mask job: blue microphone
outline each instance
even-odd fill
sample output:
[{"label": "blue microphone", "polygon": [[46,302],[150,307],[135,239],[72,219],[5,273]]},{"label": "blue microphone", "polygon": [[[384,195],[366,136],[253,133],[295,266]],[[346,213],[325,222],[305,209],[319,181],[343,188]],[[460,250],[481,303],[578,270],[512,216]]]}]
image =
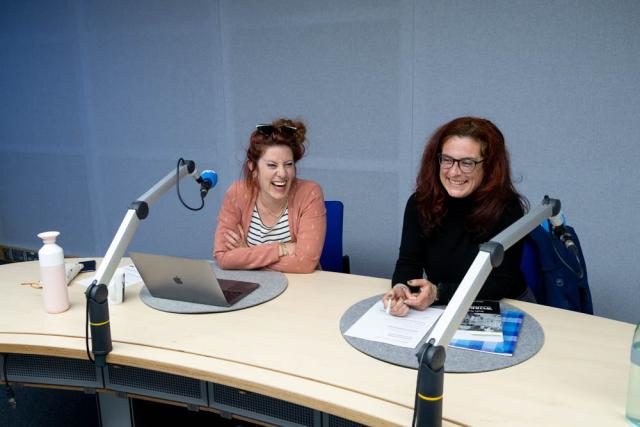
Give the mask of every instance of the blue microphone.
[{"label": "blue microphone", "polygon": [[196,182],[200,183],[201,187],[200,192],[201,198],[204,199],[210,189],[216,186],[218,179],[217,173],[212,170],[204,170],[196,180]]}]

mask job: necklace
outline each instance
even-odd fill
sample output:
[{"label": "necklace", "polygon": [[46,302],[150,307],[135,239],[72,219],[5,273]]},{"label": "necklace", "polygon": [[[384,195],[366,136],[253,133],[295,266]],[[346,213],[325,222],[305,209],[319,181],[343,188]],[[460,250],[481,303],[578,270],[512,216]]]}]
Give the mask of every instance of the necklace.
[{"label": "necklace", "polygon": [[278,222],[286,210],[289,202],[285,200],[283,207],[276,214],[272,211],[258,198],[256,202],[256,207],[261,220],[265,226],[269,227],[265,222],[263,218],[268,215],[269,217],[274,219],[274,221],[269,221],[267,222],[272,223],[271,227],[278,223]]}]

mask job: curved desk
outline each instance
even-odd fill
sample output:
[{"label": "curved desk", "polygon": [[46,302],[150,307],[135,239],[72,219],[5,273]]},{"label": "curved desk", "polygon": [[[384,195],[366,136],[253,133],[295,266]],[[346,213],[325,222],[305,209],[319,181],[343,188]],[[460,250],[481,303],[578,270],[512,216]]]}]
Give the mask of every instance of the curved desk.
[{"label": "curved desk", "polygon": [[[111,329],[113,348],[107,359],[108,364],[147,369],[200,380],[261,394],[367,425],[409,426],[412,419],[417,371],[387,364],[367,356],[354,349],[342,338],[339,328],[339,318],[354,303],[387,290],[389,282],[383,279],[318,271],[307,275],[288,274],[289,288],[275,300],[249,309],[225,313],[184,315],[155,311],[138,300],[139,284],[127,288],[124,304],[110,306]],[[481,374],[445,374],[444,424],[465,425],[624,425],[624,411],[633,325],[625,323],[517,301],[508,301],[534,316],[544,328],[546,342],[541,351],[530,360],[511,368]],[[84,287],[73,283],[69,288],[71,307],[65,314],[49,315],[44,311],[40,290],[19,284],[39,279],[37,262],[0,266],[0,352],[86,359]]]}]

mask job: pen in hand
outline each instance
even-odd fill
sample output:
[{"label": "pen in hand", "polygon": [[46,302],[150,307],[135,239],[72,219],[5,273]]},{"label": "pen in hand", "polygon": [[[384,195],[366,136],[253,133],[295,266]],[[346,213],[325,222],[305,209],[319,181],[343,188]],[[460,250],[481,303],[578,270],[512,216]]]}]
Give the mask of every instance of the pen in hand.
[{"label": "pen in hand", "polygon": [[390,295],[387,300],[386,314],[388,315],[390,314],[391,306],[393,299],[392,295],[391,297]]}]

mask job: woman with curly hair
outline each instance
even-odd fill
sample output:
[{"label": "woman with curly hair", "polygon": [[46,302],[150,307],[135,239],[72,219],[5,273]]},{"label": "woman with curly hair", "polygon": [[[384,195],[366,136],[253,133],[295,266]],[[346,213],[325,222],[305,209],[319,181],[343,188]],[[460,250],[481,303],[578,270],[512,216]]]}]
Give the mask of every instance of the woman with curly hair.
[{"label": "woman with curly hair", "polygon": [[[479,251],[479,245],[496,235],[524,215],[529,203],[516,191],[511,178],[509,157],[501,131],[490,120],[474,117],[460,117],[439,128],[428,141],[422,159],[415,192],[408,200],[405,211],[400,250],[392,281],[392,289],[383,296],[383,305],[391,304],[390,313],[403,317],[411,308],[423,310],[435,303],[447,304]],[[532,292],[528,290],[520,269],[522,254],[522,242],[505,251],[503,263],[492,271],[479,293],[478,298],[498,300],[505,297],[534,301]]]}]

